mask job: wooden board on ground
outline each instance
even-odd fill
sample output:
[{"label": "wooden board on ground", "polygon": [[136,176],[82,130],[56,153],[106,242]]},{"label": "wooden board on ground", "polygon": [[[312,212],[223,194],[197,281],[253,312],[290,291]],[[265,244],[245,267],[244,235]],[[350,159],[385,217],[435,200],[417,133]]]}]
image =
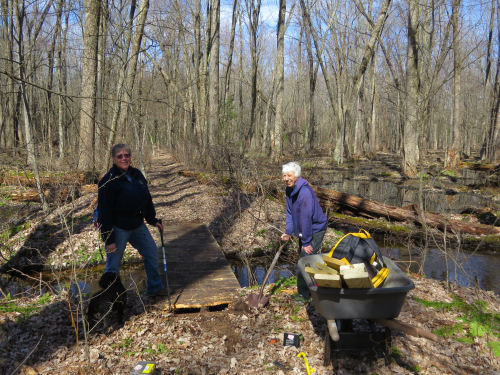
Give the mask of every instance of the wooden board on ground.
[{"label": "wooden board on ground", "polygon": [[[195,309],[220,306],[231,303],[238,295],[239,284],[227,260],[205,224],[183,223],[176,225],[165,225],[164,238],[167,262],[167,270],[170,289],[172,308],[176,310],[181,309]],[[159,268],[164,281],[163,255],[160,246],[159,251]],[[165,296],[162,302],[168,310],[168,300]]]}]

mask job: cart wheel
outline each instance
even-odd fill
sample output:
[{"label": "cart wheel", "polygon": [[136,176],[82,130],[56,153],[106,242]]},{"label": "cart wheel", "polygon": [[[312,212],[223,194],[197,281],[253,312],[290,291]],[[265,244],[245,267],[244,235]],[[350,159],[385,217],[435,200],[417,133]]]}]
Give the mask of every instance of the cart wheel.
[{"label": "cart wheel", "polygon": [[324,355],[323,366],[328,366],[331,364],[332,360],[332,341],[328,332],[328,330],[325,334],[324,347]]}]

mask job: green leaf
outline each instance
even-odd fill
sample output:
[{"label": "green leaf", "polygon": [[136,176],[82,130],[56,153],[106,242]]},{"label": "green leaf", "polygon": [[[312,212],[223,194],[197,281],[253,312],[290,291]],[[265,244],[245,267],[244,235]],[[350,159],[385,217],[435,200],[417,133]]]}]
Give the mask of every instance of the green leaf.
[{"label": "green leaf", "polygon": [[470,323],[470,332],[472,336],[477,337],[475,336],[482,337],[487,333],[490,331],[486,326],[480,324],[476,321],[474,321]]},{"label": "green leaf", "polygon": [[487,344],[493,352],[495,356],[496,357],[500,357],[500,342],[498,341],[494,341],[496,342],[488,342]]}]

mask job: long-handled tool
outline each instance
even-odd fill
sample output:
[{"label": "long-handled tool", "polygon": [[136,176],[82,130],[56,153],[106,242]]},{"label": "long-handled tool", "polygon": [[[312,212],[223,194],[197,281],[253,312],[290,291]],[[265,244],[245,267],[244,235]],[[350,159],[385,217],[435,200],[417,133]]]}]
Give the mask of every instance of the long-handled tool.
[{"label": "long-handled tool", "polygon": [[282,242],[278,250],[275,255],[273,260],[262,282],[259,294],[258,295],[254,294],[250,294],[247,299],[248,304],[252,307],[259,307],[259,305],[265,306],[269,301],[269,296],[263,296],[264,287],[280,255],[283,248],[289,242]]},{"label": "long-handled tool", "polygon": [[163,260],[164,269],[166,284],[167,293],[169,306],[169,312],[173,311],[172,310],[169,285],[167,269],[166,256],[164,241],[163,236],[163,229],[160,230],[162,248]]}]

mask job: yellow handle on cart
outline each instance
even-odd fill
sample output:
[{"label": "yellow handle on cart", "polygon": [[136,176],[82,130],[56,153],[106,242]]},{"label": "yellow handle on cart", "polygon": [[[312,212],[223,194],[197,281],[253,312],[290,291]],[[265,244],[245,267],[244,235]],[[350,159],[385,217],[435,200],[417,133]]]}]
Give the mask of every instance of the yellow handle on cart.
[{"label": "yellow handle on cart", "polygon": [[312,372],[314,372],[314,369],[310,368],[308,364],[307,357],[306,359],[306,354],[304,352],[300,352],[297,356],[298,358],[302,357],[304,361],[306,367],[307,375],[311,375]]}]

